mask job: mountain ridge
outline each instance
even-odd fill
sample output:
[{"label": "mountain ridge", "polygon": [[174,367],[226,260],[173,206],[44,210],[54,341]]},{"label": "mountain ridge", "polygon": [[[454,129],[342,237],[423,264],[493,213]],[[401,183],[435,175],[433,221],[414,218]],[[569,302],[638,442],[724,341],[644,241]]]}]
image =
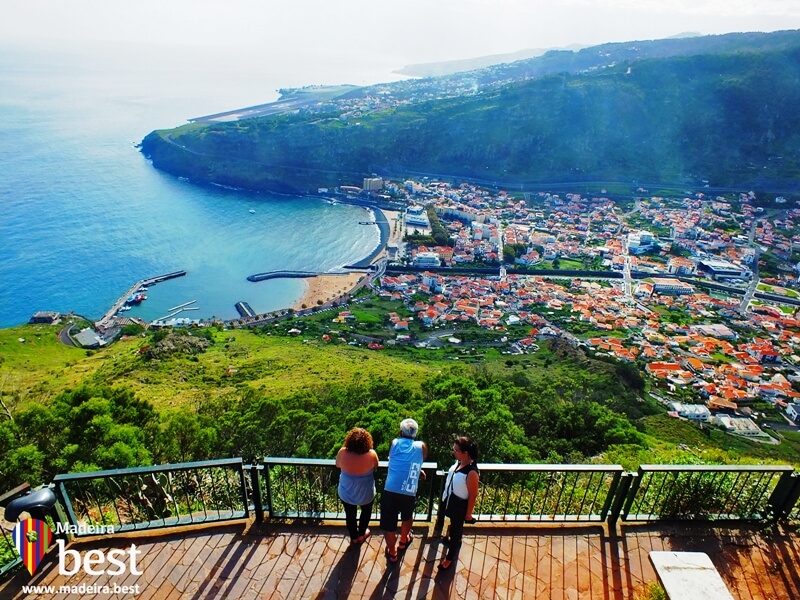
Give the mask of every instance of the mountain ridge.
[{"label": "mountain ridge", "polygon": [[[202,183],[214,182],[248,189],[301,192],[348,183],[360,183],[361,176],[422,172],[438,176],[517,185],[596,180],[626,182],[637,180],[693,185],[708,181],[713,186],[777,187],[791,193],[797,190],[800,168],[800,118],[792,100],[800,94],[800,31],[771,34],[737,34],[663,41],[646,57],[613,61],[605,66],[584,68],[587,61],[571,59],[572,70],[550,72],[543,76],[517,75],[505,84],[503,76],[474,93],[433,99],[426,93],[375,110],[351,111],[360,99],[373,97],[362,88],[347,99],[348,113],[335,103],[312,113],[284,114],[229,123],[187,126],[148,134],[141,148],[157,168]],[[611,44],[578,51],[608,60],[606,48],[632,53],[631,46]],[[664,44],[678,44],[682,52],[665,58],[648,56],[666,50]],[[703,46],[698,40],[724,50],[693,55],[687,47]],[[452,79],[447,77],[428,80],[443,87]]]}]

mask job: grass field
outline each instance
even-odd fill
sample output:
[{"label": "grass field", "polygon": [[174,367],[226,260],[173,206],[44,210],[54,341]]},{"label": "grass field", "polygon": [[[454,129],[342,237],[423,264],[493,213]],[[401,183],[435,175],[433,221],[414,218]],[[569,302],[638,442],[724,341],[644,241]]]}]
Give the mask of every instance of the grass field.
[{"label": "grass field", "polygon": [[347,382],[356,377],[389,376],[408,382],[418,381],[439,367],[438,361],[427,364],[344,344],[326,344],[318,340],[304,342],[302,338],[255,334],[245,330],[215,332],[215,342],[205,353],[191,357],[179,356],[157,361],[148,361],[138,355],[138,350],[146,341],[142,338],[125,339],[98,351],[88,351],[64,346],[57,340],[58,326],[26,325],[0,331],[0,376],[3,382],[2,396],[17,394],[21,400],[35,393],[37,397],[54,395],[83,381],[101,382],[132,387],[140,397],[151,401],[158,408],[188,404],[201,395],[223,395],[243,385],[282,395],[333,382]]},{"label": "grass field", "polygon": [[3,395],[26,394],[33,389],[51,389],[59,391],[78,382],[90,374],[96,367],[87,354],[87,350],[63,345],[58,339],[58,333],[62,326],[38,325],[24,325],[7,329],[0,329],[0,377],[2,384],[0,391]]},{"label": "grass field", "polygon": [[[376,351],[344,343],[332,334],[330,341],[322,341],[323,322],[331,320],[331,313],[315,316],[316,324],[293,318],[259,333],[247,330],[212,330],[213,343],[204,353],[193,355],[178,354],[159,360],[149,360],[140,355],[140,349],[153,341],[150,336],[125,339],[94,352],[65,346],[58,341],[59,326],[26,325],[0,331],[0,399],[13,409],[31,401],[44,402],[58,393],[83,383],[102,383],[133,388],[139,398],[150,401],[158,410],[197,406],[202,399],[240,395],[250,388],[271,396],[284,397],[310,389],[366,380],[373,377],[401,381],[413,390],[432,375],[443,372],[475,369],[503,377],[553,373],[561,367],[547,342],[530,354],[508,355],[503,346],[493,347],[466,344],[446,344],[436,349],[399,345]],[[800,433],[789,431],[772,433],[782,441],[776,445],[762,444],[711,428],[703,431],[691,423],[662,416],[650,416],[637,422],[637,426],[648,439],[647,447],[613,448],[596,460],[621,464],[629,469],[645,463],[764,463],[800,464]],[[308,330],[297,336],[286,335],[289,328]]]}]

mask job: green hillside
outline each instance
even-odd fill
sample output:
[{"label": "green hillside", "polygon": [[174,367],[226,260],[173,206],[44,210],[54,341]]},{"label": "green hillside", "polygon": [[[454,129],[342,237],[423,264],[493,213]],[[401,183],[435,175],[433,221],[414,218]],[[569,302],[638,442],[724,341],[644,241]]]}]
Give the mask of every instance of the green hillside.
[{"label": "green hillside", "polygon": [[364,426],[372,432],[379,455],[385,457],[400,420],[411,415],[419,420],[433,460],[448,460],[453,434],[466,433],[479,440],[484,462],[615,462],[632,469],[643,463],[796,462],[800,434],[785,432],[781,445],[763,445],[712,431],[701,433],[692,425],[665,418],[662,409],[648,399],[637,370],[628,365],[591,359],[562,341],[543,342],[537,353],[510,360],[495,349],[454,362],[452,352],[398,347],[375,351],[310,334],[306,340],[288,333],[295,327],[314,327],[296,318],[261,330],[163,330],[117,342],[96,352],[63,347],[56,342],[57,326],[24,326],[0,331],[3,359],[0,363],[0,466],[7,487],[26,480],[38,484],[57,473],[237,456],[252,460],[262,456],[333,457],[349,427]]},{"label": "green hillside", "polygon": [[212,182],[244,188],[299,192],[346,183],[360,183],[360,178],[373,173],[388,175],[426,174],[510,186],[579,182],[665,183],[753,189],[790,192],[797,189],[800,172],[800,113],[795,107],[800,90],[800,38],[796,34],[777,49],[629,60],[586,72],[555,74],[488,88],[476,95],[421,102],[407,101],[389,109],[348,117],[338,114],[292,114],[211,125],[193,125],[150,133],[141,146],[156,167],[199,183]]}]

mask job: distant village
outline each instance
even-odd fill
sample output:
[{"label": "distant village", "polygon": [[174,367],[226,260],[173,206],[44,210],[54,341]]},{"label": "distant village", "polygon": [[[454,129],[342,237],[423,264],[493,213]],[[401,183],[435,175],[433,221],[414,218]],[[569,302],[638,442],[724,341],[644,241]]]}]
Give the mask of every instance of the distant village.
[{"label": "distant village", "polygon": [[[512,343],[515,352],[524,353],[543,337],[559,336],[589,351],[640,364],[655,383],[654,395],[668,405],[674,416],[717,424],[737,434],[767,439],[750,404],[759,399],[775,405],[793,424],[800,415],[800,396],[791,383],[800,381],[800,326],[796,268],[791,263],[793,245],[800,241],[794,225],[800,213],[778,196],[768,208],[757,206],[753,192],[732,199],[688,192],[683,198],[648,197],[642,188],[634,205],[622,207],[607,197],[543,193],[520,195],[486,191],[470,184],[407,181],[382,185],[382,191],[411,205],[406,214],[406,233],[425,228],[423,207],[432,209],[449,234],[453,245],[397,249],[396,260],[431,271],[386,274],[380,281],[381,296],[408,300],[423,293],[429,300],[409,303],[418,321],[430,328],[463,321],[502,331],[513,325],[526,325],[529,335]],[[600,272],[621,272],[623,278],[566,277],[500,272],[500,276],[444,275],[432,267],[503,263],[504,267],[585,269],[590,264]],[[779,261],[777,273],[758,275],[759,261],[764,269],[766,254]],[[395,315],[398,337],[408,327]],[[508,247],[521,249],[509,264]],[[758,291],[768,292],[770,300],[757,300]],[[574,330],[594,332],[591,336],[573,334]]]}]

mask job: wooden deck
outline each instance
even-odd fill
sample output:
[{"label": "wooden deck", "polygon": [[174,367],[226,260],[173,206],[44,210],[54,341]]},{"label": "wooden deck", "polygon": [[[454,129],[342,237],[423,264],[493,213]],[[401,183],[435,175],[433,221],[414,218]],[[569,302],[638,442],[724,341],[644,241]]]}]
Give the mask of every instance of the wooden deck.
[{"label": "wooden deck", "polygon": [[[706,551],[735,599],[786,600],[800,598],[800,542],[795,532],[754,528],[621,526],[616,534],[604,526],[470,527],[458,563],[447,573],[436,572],[442,549],[429,524],[416,524],[414,541],[397,564],[387,564],[382,536],[376,531],[363,546],[350,549],[343,526],[256,525],[246,522],[136,536],[121,536],[74,543],[69,547],[84,554],[91,549],[129,548],[132,543],[142,552],[138,565],[143,575],[89,576],[82,571],[70,577],[59,576],[57,550],[50,553],[32,579],[25,570],[0,586],[0,598],[96,598],[178,599],[245,598],[296,599],[385,598],[472,598],[587,600],[636,600],[656,575],[648,558],[649,550]],[[100,585],[139,586],[139,594],[63,593],[22,594],[22,584],[62,586]]]}]

